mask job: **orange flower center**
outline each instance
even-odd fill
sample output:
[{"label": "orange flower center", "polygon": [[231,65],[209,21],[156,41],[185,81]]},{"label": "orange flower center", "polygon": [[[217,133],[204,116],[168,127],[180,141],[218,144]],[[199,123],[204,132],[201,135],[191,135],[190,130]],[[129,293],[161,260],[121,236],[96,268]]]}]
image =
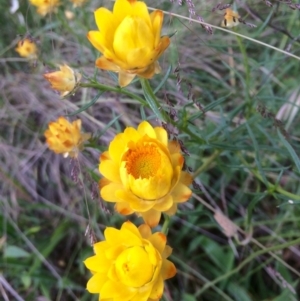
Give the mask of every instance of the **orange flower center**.
[{"label": "orange flower center", "polygon": [[134,149],[131,149],[126,153],[125,157],[127,173],[132,175],[135,179],[142,178],[149,178],[155,176],[160,167],[161,163],[161,155],[158,150],[154,145],[144,145],[138,147]]}]

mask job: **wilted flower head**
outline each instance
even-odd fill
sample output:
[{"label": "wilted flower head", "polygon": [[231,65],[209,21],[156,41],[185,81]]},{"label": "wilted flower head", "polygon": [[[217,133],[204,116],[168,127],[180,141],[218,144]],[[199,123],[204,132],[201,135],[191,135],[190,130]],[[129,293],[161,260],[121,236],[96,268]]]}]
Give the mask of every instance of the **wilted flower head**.
[{"label": "wilted flower head", "polygon": [[59,65],[60,71],[57,71],[44,74],[44,76],[50,83],[52,88],[57,91],[61,92],[61,96],[65,96],[68,94],[73,91],[76,86],[81,79],[81,74],[75,71],[67,65],[63,65]]},{"label": "wilted flower head", "polygon": [[84,262],[86,266],[93,274],[92,278],[87,282],[87,290],[91,293],[99,293],[102,300],[118,301],[121,300],[144,301],[158,301],[162,296],[164,288],[164,280],[173,277],[176,273],[176,269],[173,263],[166,259],[172,253],[172,249],[166,244],[166,236],[159,232],[152,234],[148,225],[142,225],[138,228],[130,222],[125,222],[122,226],[120,230],[110,227],[106,228],[104,234],[106,240],[98,243],[94,244],[94,251],[96,255],[88,258]]},{"label": "wilted flower head", "polygon": [[87,0],[70,0],[73,4],[74,7],[79,7],[83,5]]},{"label": "wilted flower head", "polygon": [[19,54],[22,57],[30,59],[36,59],[37,57],[37,47],[33,40],[28,38],[26,38],[19,41],[17,46],[15,49]]},{"label": "wilted flower head", "polygon": [[145,221],[149,226],[154,227],[158,224],[161,216],[161,212],[171,215],[175,214],[177,209],[177,203],[181,203],[187,201],[191,195],[191,191],[188,187],[192,181],[191,176],[182,170],[184,159],[180,151],[180,146],[178,142],[174,141],[168,142],[167,132],[161,127],[153,128],[148,122],[144,121],[138,126],[137,130],[131,127],[126,128],[124,132],[117,135],[109,145],[109,150],[103,153],[100,157],[100,162],[99,169],[104,178],[100,180],[100,190],[101,196],[105,201],[112,202],[116,202],[115,208],[120,214],[127,215],[135,212],[142,216]]},{"label": "wilted flower head", "polygon": [[144,78],[150,78],[156,73],[160,73],[160,67],[157,61],[160,56],[170,44],[170,40],[168,36],[161,37],[161,31],[163,20],[163,11],[157,10],[149,14],[147,6],[144,2],[133,0],[116,0],[114,7],[112,12],[107,9],[102,7],[95,11],[95,18],[99,31],[90,31],[87,36],[93,46],[103,54],[96,62],[96,66],[101,69],[113,71],[119,73],[119,83],[121,87],[128,85],[133,79],[137,75]]},{"label": "wilted flower head", "polygon": [[83,143],[92,136],[88,133],[81,133],[81,121],[79,118],[71,123],[63,117],[59,117],[57,121],[49,123],[48,128],[45,132],[46,141],[50,149],[56,153],[60,154],[64,154],[65,157],[69,156],[77,158],[79,151],[83,148]]},{"label": "wilted flower head", "polygon": [[60,4],[60,0],[29,0],[31,4],[37,7],[37,13],[43,16],[47,15],[49,13],[55,12],[57,8]]}]

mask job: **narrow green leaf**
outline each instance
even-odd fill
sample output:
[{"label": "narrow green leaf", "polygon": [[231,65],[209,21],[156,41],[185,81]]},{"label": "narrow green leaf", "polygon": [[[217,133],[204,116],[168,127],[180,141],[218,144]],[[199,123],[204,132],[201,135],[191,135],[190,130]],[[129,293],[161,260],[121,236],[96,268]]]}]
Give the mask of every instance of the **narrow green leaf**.
[{"label": "narrow green leaf", "polygon": [[281,141],[286,148],[289,152],[297,168],[299,173],[300,173],[300,161],[298,156],[293,148],[281,133],[278,129],[277,131],[278,135]]},{"label": "narrow green leaf", "polygon": [[247,218],[246,223],[247,227],[249,227],[251,223],[253,210],[258,202],[260,202],[267,194],[268,193],[264,193],[260,195],[258,195],[252,199],[250,203],[247,207]]},{"label": "narrow green leaf", "polygon": [[169,77],[170,73],[172,69],[172,66],[169,66],[169,67],[161,82],[159,84],[154,90],[153,93],[156,94],[165,83]]},{"label": "narrow green leaf", "polygon": [[260,161],[261,163],[259,156],[259,147],[255,137],[252,131],[250,126],[249,126],[248,122],[246,122],[246,126],[250,137],[252,141],[255,152],[255,162],[259,172],[265,185],[268,186],[268,182],[266,178],[265,174],[263,170]]},{"label": "narrow green leaf", "polygon": [[159,104],[153,91],[147,79],[140,78],[140,80],[144,94],[146,100],[149,106],[155,114],[157,118],[161,120],[162,121],[166,121],[165,115],[164,112]]}]

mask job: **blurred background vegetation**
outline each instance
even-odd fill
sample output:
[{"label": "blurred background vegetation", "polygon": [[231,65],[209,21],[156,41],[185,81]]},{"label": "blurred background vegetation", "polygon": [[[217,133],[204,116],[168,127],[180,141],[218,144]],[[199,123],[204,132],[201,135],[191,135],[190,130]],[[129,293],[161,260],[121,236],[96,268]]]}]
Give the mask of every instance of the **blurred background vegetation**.
[{"label": "blurred background vegetation", "polygon": [[[166,125],[171,138],[180,139],[188,168],[195,176],[193,199],[180,206],[178,215],[173,216],[167,243],[173,247],[172,261],[177,265],[178,274],[166,283],[163,301],[221,301],[225,300],[250,301],[274,300],[278,301],[299,300],[300,252],[299,242],[300,214],[299,108],[300,26],[299,10],[287,1],[239,0],[234,3],[244,21],[257,26],[241,24],[234,30],[221,30],[220,26],[225,10],[214,9],[219,1],[166,1],[146,1],[149,6],[166,11],[163,34],[173,34],[172,44],[160,60],[163,72],[151,80],[152,87],[157,87],[171,65],[169,77],[157,93],[162,107],[174,120],[175,126]],[[64,0],[56,13],[41,17],[36,13],[36,9],[25,0],[16,0],[20,7],[13,11],[5,1],[0,1],[0,180],[0,300],[82,300],[98,300],[98,296],[89,294],[84,287],[90,276],[84,267],[83,260],[92,254],[88,224],[98,240],[103,239],[103,231],[106,226],[120,227],[124,220],[132,219],[139,225],[142,220],[134,217],[121,217],[113,212],[113,207],[103,204],[98,195],[98,158],[114,135],[128,126],[135,126],[145,117],[155,124],[159,124],[152,111],[126,96],[112,92],[102,94],[94,105],[76,116],[82,119],[84,131],[94,133],[94,141],[77,160],[66,159],[48,150],[43,135],[48,123],[63,115],[72,113],[91,101],[99,91],[83,88],[63,101],[50,87],[42,75],[56,68],[57,64],[66,63],[82,72],[86,78],[95,75],[94,61],[100,54],[87,42],[86,33],[96,28],[92,11],[101,6],[112,7],[111,1],[89,0],[81,8],[73,8],[69,1]],[[29,63],[15,52],[16,42],[26,37],[33,39],[39,47],[39,59]],[[95,76],[103,84],[116,86],[116,81],[106,72],[99,70]],[[126,88],[142,97],[140,84],[136,82]],[[206,23],[218,28],[205,28],[196,22],[201,16]],[[65,15],[66,10],[74,12],[74,19],[68,20]]]}]

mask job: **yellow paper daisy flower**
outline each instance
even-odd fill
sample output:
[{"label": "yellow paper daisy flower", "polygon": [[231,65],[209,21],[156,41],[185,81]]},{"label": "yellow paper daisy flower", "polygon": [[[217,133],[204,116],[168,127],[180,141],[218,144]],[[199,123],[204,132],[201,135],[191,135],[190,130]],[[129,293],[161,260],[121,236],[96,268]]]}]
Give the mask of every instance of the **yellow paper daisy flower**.
[{"label": "yellow paper daisy flower", "polygon": [[62,154],[66,157],[69,156],[75,158],[78,156],[79,152],[83,147],[83,143],[91,137],[90,133],[81,133],[81,121],[79,118],[71,123],[63,117],[59,117],[57,121],[49,123],[48,128],[43,135],[46,137],[46,141],[50,149],[56,153]]},{"label": "yellow paper daisy flower", "polygon": [[76,86],[79,82],[81,79],[81,74],[77,72],[76,72],[71,68],[67,65],[65,64],[59,66],[60,70],[61,71],[57,71],[44,74],[44,77],[50,82],[51,86],[53,89],[61,92],[61,96],[65,96],[74,90]]},{"label": "yellow paper daisy flower", "polygon": [[163,20],[163,11],[157,10],[149,14],[147,6],[144,2],[133,0],[116,0],[114,7],[112,12],[107,9],[102,7],[95,11],[95,18],[99,31],[90,31],[87,36],[93,46],[103,54],[96,62],[96,66],[101,69],[113,71],[119,73],[119,85],[122,87],[126,86],[133,80],[136,75],[147,79],[152,78],[154,74],[160,72],[160,67],[157,61],[160,56],[170,44],[170,40],[168,36],[161,37],[161,31]]},{"label": "yellow paper daisy flower", "polygon": [[60,4],[60,0],[29,0],[32,5],[37,7],[37,13],[43,16],[45,16],[49,13],[55,12]]},{"label": "yellow paper daisy flower", "polygon": [[24,39],[19,41],[17,46],[15,49],[19,54],[22,57],[30,59],[36,59],[37,57],[37,47],[33,40],[31,39],[26,38]]},{"label": "yellow paper daisy flower", "polygon": [[106,228],[104,234],[106,240],[94,244],[94,251],[96,255],[88,258],[84,262],[86,266],[93,274],[92,278],[87,282],[87,290],[91,293],[100,293],[100,300],[118,301],[122,300],[139,301],[158,301],[162,296],[164,288],[164,280],[173,277],[176,273],[176,269],[173,263],[166,259],[172,253],[172,249],[166,244],[166,236],[159,232],[152,234],[150,228],[145,223],[138,228],[130,222],[125,222],[122,226],[120,230],[110,227]]},{"label": "yellow paper daisy flower", "polygon": [[239,16],[238,12],[234,11],[230,8],[227,8],[225,12],[223,22],[222,20],[221,26],[224,27],[232,28],[238,25],[239,25],[240,21],[239,20],[240,16]]},{"label": "yellow paper daisy flower", "polygon": [[154,227],[158,224],[161,216],[161,212],[171,215],[175,214],[177,209],[177,204],[187,201],[191,195],[191,191],[187,186],[191,184],[192,180],[190,175],[182,170],[184,159],[180,151],[180,146],[178,142],[174,141],[168,142],[167,132],[161,127],[157,127],[153,128],[148,122],[144,121],[138,126],[137,130],[131,127],[126,128],[124,132],[117,135],[109,145],[109,150],[103,153],[100,157],[100,162],[99,169],[104,178],[99,181],[101,197],[106,201],[111,202],[116,202],[115,208],[120,214],[127,215],[135,212],[143,217],[144,220],[149,226]]}]

